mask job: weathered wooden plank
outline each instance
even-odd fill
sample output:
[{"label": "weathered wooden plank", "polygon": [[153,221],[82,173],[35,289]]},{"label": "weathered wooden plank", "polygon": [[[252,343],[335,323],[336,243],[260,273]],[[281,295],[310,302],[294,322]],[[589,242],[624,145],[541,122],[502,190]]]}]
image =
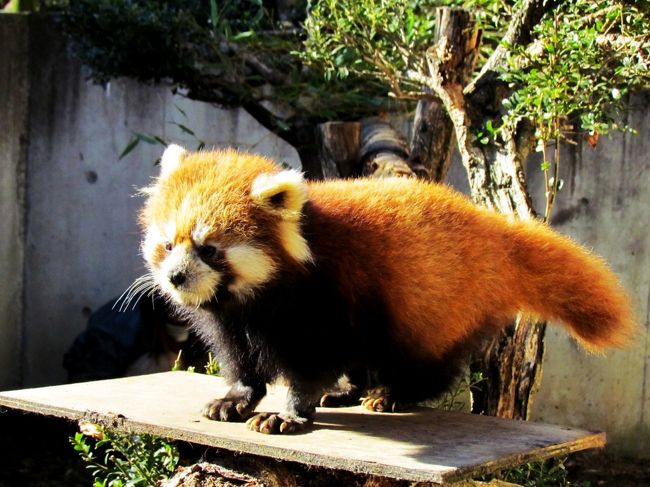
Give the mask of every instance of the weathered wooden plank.
[{"label": "weathered wooden plank", "polygon": [[[409,480],[445,483],[471,478],[491,471],[584,449],[604,446],[605,434],[564,427],[420,408],[408,413],[389,414],[373,413],[359,407],[332,409],[318,409],[314,428],[306,433],[292,436],[264,435],[247,430],[243,424],[214,422],[201,417],[200,410],[207,401],[226,392],[227,385],[219,378],[183,372],[170,372],[145,376],[15,391],[0,393],[0,406],[77,420],[84,418],[112,424],[118,428],[258,455],[362,473]],[[278,411],[282,405],[285,389],[275,385],[259,407],[260,411]]]}]

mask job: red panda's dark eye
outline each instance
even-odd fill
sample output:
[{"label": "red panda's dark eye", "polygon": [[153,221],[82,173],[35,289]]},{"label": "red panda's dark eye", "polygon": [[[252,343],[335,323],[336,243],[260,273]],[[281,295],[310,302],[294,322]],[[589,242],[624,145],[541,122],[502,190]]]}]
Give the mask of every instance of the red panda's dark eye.
[{"label": "red panda's dark eye", "polygon": [[165,245],[165,250],[169,252],[173,249],[173,244],[170,242],[166,242]]},{"label": "red panda's dark eye", "polygon": [[217,251],[216,247],[209,245],[198,246],[197,251],[198,255],[203,259],[207,259],[211,258],[215,256]]}]

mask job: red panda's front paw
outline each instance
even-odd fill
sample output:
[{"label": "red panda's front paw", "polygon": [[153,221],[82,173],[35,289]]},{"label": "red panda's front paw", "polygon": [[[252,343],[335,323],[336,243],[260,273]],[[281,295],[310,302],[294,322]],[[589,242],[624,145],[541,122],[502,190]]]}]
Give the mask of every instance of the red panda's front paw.
[{"label": "red panda's front paw", "polygon": [[367,391],[367,396],[362,399],[362,406],[369,410],[377,412],[398,412],[408,408],[407,404],[397,401],[387,388],[381,387]]},{"label": "red panda's front paw", "polygon": [[291,415],[286,415],[270,413],[259,413],[251,418],[246,422],[247,426],[250,430],[266,434],[287,434],[302,431],[313,422],[307,418]]},{"label": "red panda's front paw", "polygon": [[202,412],[205,417],[212,420],[228,422],[240,422],[245,420],[251,415],[252,411],[249,401],[244,398],[226,398],[212,400],[204,407]]}]

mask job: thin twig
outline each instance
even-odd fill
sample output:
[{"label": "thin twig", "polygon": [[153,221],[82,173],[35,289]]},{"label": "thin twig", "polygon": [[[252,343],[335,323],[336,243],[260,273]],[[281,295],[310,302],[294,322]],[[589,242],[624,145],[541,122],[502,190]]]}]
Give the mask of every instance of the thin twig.
[{"label": "thin twig", "polygon": [[525,0],[524,4],[517,12],[510,24],[500,43],[495,49],[490,57],[486,62],[477,76],[468,84],[464,90],[466,94],[473,92],[483,79],[487,77],[490,72],[496,71],[503,66],[506,61],[511,46],[525,42],[528,42],[528,38],[532,29],[546,12],[551,10],[561,3],[563,0]]}]

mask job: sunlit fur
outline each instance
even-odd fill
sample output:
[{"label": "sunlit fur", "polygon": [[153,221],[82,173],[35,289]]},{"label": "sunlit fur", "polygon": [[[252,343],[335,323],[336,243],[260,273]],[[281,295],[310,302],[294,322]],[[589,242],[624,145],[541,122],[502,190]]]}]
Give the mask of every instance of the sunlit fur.
[{"label": "sunlit fur", "polygon": [[[601,259],[541,223],[512,221],[501,215],[480,208],[447,187],[413,179],[347,180],[306,183],[296,171],[285,171],[266,158],[230,150],[193,153],[172,149],[159,179],[146,192],[148,197],[140,218],[146,234],[142,249],[157,286],[185,310],[196,306],[195,321],[223,359],[225,377],[234,382],[252,377],[261,385],[279,375],[287,376],[293,390],[304,392],[290,400],[297,404],[353,366],[366,365],[415,400],[441,391],[461,368],[458,357],[466,353],[467,344],[507,326],[520,310],[562,324],[584,345],[593,350],[624,345],[634,331],[634,319],[626,296],[618,280]],[[202,263],[197,250],[206,241],[223,252],[223,268]],[[188,284],[180,290],[169,284],[169,274],[176,268],[189,269]],[[416,380],[403,378],[423,374],[438,385],[410,394]]]},{"label": "sunlit fur", "polygon": [[[307,186],[300,173],[292,170],[281,171],[270,161],[260,158],[257,165],[246,167],[240,153],[229,151],[219,153],[219,165],[205,159],[217,153],[190,154],[177,146],[170,146],[163,155],[160,175],[155,184],[142,192],[149,197],[141,216],[145,231],[142,252],[161,290],[180,304],[196,307],[216,297],[217,286],[223,282],[222,272],[212,270],[201,262],[195,248],[208,242],[223,251],[228,270],[232,275],[231,282],[226,283],[228,290],[241,299],[252,296],[257,288],[272,278],[281,260],[290,258],[301,264],[311,260],[311,253],[306,241],[300,232],[301,210],[307,199]],[[176,271],[188,272],[188,282],[180,289],[170,283],[169,276]],[[282,193],[282,204],[276,204],[272,196]],[[164,250],[167,244],[173,245],[173,251]],[[232,178],[230,172],[237,172],[238,178]]]},{"label": "sunlit fur", "polygon": [[176,169],[180,164],[183,158],[186,153],[185,149],[175,144],[170,144],[164,152],[161,158],[160,163],[161,173],[161,177],[165,177]]}]

